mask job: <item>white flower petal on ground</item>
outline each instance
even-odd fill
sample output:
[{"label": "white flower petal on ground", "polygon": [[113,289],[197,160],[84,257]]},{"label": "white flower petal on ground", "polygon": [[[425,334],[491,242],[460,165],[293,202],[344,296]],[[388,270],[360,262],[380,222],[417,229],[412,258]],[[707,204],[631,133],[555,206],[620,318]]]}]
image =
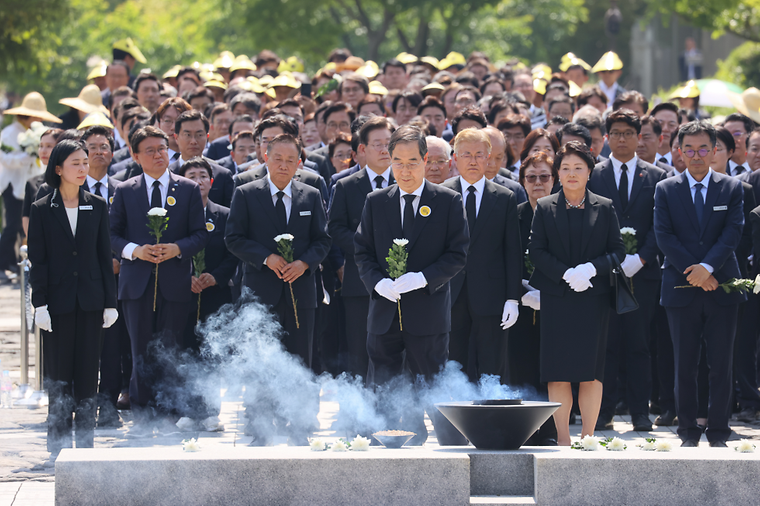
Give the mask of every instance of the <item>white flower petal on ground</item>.
[{"label": "white flower petal on ground", "polygon": [[310,441],[310,447],[312,451],[324,451],[326,448],[325,444],[323,440],[317,438]]},{"label": "white flower petal on ground", "polygon": [[183,446],[183,450],[187,452],[195,452],[200,451],[200,447],[196,439],[194,438],[190,438],[192,439],[182,441]]},{"label": "white flower petal on ground", "polygon": [[167,213],[166,209],[159,207],[154,207],[149,210],[148,215],[151,216],[159,216],[164,217]]},{"label": "white flower petal on ground", "polygon": [[370,446],[370,439],[357,435],[351,443],[351,451],[368,451]]},{"label": "white flower petal on ground", "polygon": [[636,235],[636,231],[634,228],[630,227],[624,227],[620,229],[620,231],[621,235],[630,234],[635,236]]},{"label": "white flower petal on ground", "polygon": [[664,439],[656,441],[655,445],[656,447],[656,451],[661,452],[668,452],[672,450],[673,449],[673,445],[671,441],[667,439]]},{"label": "white flower petal on ground", "polygon": [[641,449],[645,451],[655,451],[656,449],[656,441],[651,441],[653,442],[646,441],[644,444],[640,445]]},{"label": "white flower petal on ground", "polygon": [[402,246],[402,247],[407,245],[409,241],[406,239],[394,239],[393,241],[395,245]]},{"label": "white flower petal on ground", "polygon": [[599,442],[599,438],[592,436],[588,435],[581,438],[581,444],[584,451],[595,451],[599,450],[600,446]]},{"label": "white flower petal on ground", "polygon": [[614,437],[607,445],[607,450],[614,451],[622,451],[626,449],[626,445],[624,441],[618,437]]},{"label": "white flower petal on ground", "polygon": [[348,450],[348,449],[344,441],[340,440],[337,441],[331,445],[331,451],[342,452],[344,452]]},{"label": "white flower petal on ground", "polygon": [[756,447],[753,443],[745,439],[741,439],[738,446],[735,447],[735,450],[742,453],[753,453]]}]

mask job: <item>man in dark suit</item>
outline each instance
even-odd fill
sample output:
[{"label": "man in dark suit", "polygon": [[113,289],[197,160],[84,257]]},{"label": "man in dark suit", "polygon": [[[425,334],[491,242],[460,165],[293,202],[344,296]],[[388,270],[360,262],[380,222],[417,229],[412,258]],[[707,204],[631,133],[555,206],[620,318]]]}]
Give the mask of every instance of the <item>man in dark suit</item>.
[{"label": "man in dark suit", "polygon": [[[199,111],[191,110],[181,114],[174,123],[174,135],[179,149],[180,155],[178,159],[170,164],[168,168],[172,172],[177,174],[185,161],[198,156],[202,156],[202,151],[208,137],[209,122]],[[234,188],[231,171],[206,158],[212,168],[213,176],[213,182],[208,198],[213,202],[226,207],[230,205]]]},{"label": "man in dark suit", "polygon": [[[229,135],[211,142],[205,156],[209,159],[213,160],[218,164],[230,170],[234,175],[237,171],[236,164],[232,157],[231,147],[234,149],[233,141],[240,132],[254,130],[254,122],[252,117],[248,115],[243,115],[235,118],[230,125],[229,130]],[[223,143],[223,150],[217,147],[215,147]],[[215,156],[208,154],[213,152]],[[242,160],[238,163],[245,163]]]},{"label": "man in dark suit", "polygon": [[[331,240],[327,232],[327,223],[321,196],[314,188],[293,180],[300,158],[301,146],[296,137],[288,134],[281,134],[268,142],[264,158],[267,163],[268,177],[241,186],[236,189],[227,225],[225,240],[230,251],[244,263],[243,285],[251,289],[262,303],[271,307],[272,312],[284,330],[283,343],[287,351],[301,359],[306,367],[311,367],[315,312],[319,300],[315,273],[330,249]],[[292,234],[293,262],[289,263],[279,254],[275,237],[285,233]],[[290,436],[298,444],[306,443],[306,434],[311,427],[291,426]],[[267,444],[272,434],[257,433],[255,444]],[[305,406],[306,410],[312,411],[315,420],[319,404],[312,406]],[[291,283],[293,298],[287,286]]]},{"label": "man in dark suit", "polygon": [[[117,187],[110,211],[112,249],[122,257],[119,294],[132,346],[133,368],[130,390],[130,398],[133,410],[156,407],[161,414],[168,415],[172,406],[156,406],[154,387],[162,381],[162,372],[151,367],[156,362],[151,343],[158,338],[167,349],[175,346],[186,324],[190,301],[191,271],[191,257],[204,248],[208,240],[203,214],[202,200],[197,184],[168,172],[168,138],[160,129],[148,126],[137,132],[132,138],[132,153],[145,172],[141,175],[130,179]],[[153,208],[165,208],[169,222],[159,244],[149,232],[147,212]],[[152,434],[153,422],[150,418],[154,412],[143,409],[138,412],[148,420],[136,433],[144,435]]]},{"label": "man in dark suit", "polygon": [[[367,346],[369,358],[368,383],[382,384],[404,373],[404,363],[413,376],[423,376],[427,379],[438,373],[448,359],[449,333],[451,329],[451,299],[449,282],[466,264],[469,235],[461,196],[452,190],[424,181],[427,148],[423,132],[417,127],[403,126],[392,134],[389,149],[396,185],[371,193],[367,198],[360,225],[355,236],[354,255],[362,281],[370,295]],[[406,239],[408,255],[406,273],[394,280],[389,277],[387,257],[395,239]],[[405,413],[402,426],[412,428],[418,433],[413,442],[421,444],[428,438],[421,411]],[[433,408],[428,412],[436,425],[439,441],[443,434],[437,422],[441,419]]]},{"label": "man in dark suit", "polygon": [[[698,364],[702,342],[707,346],[710,394],[706,435],[711,446],[724,447],[731,431],[728,423],[730,415],[732,351],[739,303],[747,299],[741,292],[727,293],[717,288],[719,284],[741,276],[734,252],[739,244],[744,224],[741,183],[734,178],[713,172],[709,167],[716,143],[716,132],[708,122],[694,121],[682,126],[678,131],[679,152],[688,169],[681,176],[669,178],[657,185],[655,196],[655,231],[658,245],[665,257],[662,281],[661,303],[667,311],[675,357],[676,393],[676,408],[679,421],[678,433],[683,442],[681,446],[696,447],[702,431],[696,423],[698,406],[697,383]],[[694,288],[676,288],[687,284]]]},{"label": "man in dark suit", "polygon": [[485,176],[489,181],[509,189],[515,196],[517,200],[517,204],[527,201],[527,195],[521,184],[510,176],[506,176],[501,173],[512,174],[509,170],[501,167],[501,163],[505,157],[506,141],[502,132],[494,127],[490,126],[483,129],[489,137],[492,147],[492,158],[487,159],[487,164],[485,168]]},{"label": "man in dark suit", "polygon": [[504,385],[509,381],[507,351],[508,328],[516,323],[519,313],[518,301],[522,295],[521,279],[523,256],[517,214],[517,202],[514,193],[487,180],[484,175],[488,157],[493,155],[489,136],[484,130],[464,129],[454,139],[454,156],[460,176],[447,180],[442,184],[463,196],[470,234],[470,242],[466,266],[451,281],[451,328],[449,348],[449,358],[462,364],[471,381],[477,382],[483,374],[500,376]]},{"label": "man in dark suit", "polygon": [[649,115],[646,115],[641,118],[641,130],[638,139],[638,144],[636,150],[636,154],[638,158],[663,170],[668,174],[673,172],[673,166],[659,160],[657,151],[659,146],[662,141],[662,129],[659,121]]},{"label": "man in dark suit", "polygon": [[[653,430],[649,416],[649,399],[651,391],[651,362],[649,350],[650,326],[658,300],[657,293],[661,275],[656,241],[653,226],[655,185],[667,177],[664,171],[638,158],[636,150],[642,128],[639,116],[627,109],[622,108],[608,115],[606,122],[607,137],[611,152],[610,159],[595,166],[587,187],[592,192],[612,200],[621,228],[628,227],[635,230],[636,252],[627,252],[622,266],[627,276],[631,278],[639,305],[639,310],[621,315],[611,311],[608,330],[602,405],[596,426],[598,430],[610,429],[618,400],[627,400],[634,430],[644,432]],[[618,373],[623,367],[625,371],[623,392],[618,392]]]},{"label": "man in dark suit", "polygon": [[369,308],[369,293],[361,281],[354,257],[354,236],[361,219],[366,196],[374,190],[386,188],[395,183],[390,166],[390,156],[387,147],[395,127],[385,117],[374,117],[365,123],[359,132],[360,143],[358,149],[366,160],[366,166],[354,174],[339,180],[335,186],[329,214],[329,229],[331,237],[340,248],[345,258],[341,295],[345,308],[345,321],[349,358],[349,369],[352,374],[366,376],[368,366],[367,345],[367,319]]}]

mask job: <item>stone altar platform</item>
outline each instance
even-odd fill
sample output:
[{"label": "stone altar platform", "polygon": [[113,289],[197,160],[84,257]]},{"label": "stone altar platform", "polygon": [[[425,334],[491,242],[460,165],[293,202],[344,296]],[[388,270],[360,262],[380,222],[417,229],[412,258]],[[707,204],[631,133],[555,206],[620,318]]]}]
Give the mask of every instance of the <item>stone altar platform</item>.
[{"label": "stone altar platform", "polygon": [[544,448],[528,447],[515,451],[483,451],[468,447],[403,448],[396,450],[374,447],[367,452],[312,452],[306,447],[277,446],[268,448],[214,447],[189,454],[179,448],[135,448],[62,451],[56,463],[56,505],[103,504],[104,497],[111,506],[144,504],[159,505],[253,504],[280,505],[499,505],[592,505],[625,504],[648,505],[757,505],[760,488],[760,453],[740,454],[731,448],[676,448],[669,452],[645,452],[632,446],[622,453],[609,451],[587,452],[565,448]]}]

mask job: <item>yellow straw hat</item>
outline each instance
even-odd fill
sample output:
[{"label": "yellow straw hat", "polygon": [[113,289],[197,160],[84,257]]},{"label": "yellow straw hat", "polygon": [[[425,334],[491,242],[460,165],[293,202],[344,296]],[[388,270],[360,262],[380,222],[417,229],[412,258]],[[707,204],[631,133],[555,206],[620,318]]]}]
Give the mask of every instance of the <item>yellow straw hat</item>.
[{"label": "yellow straw hat", "polygon": [[676,89],[669,97],[669,99],[678,98],[695,98],[700,96],[700,91],[697,84],[694,80],[690,80],[684,85]]},{"label": "yellow straw hat", "polygon": [[144,64],[148,62],[143,54],[135,44],[131,38],[127,38],[114,42],[112,48],[114,49],[121,50],[129,54],[139,62]]},{"label": "yellow straw hat", "polygon": [[750,117],[754,122],[760,122],[760,90],[754,87],[750,87],[740,94],[728,92],[728,97],[731,102],[738,111],[746,116]]},{"label": "yellow straw hat", "polygon": [[103,113],[99,111],[88,114],[84,119],[77,127],[78,130],[82,130],[88,128],[92,126],[103,126],[107,128],[113,129],[113,125]]},{"label": "yellow straw hat", "polygon": [[21,106],[9,109],[4,111],[4,114],[13,115],[19,115],[37,117],[49,122],[58,123],[63,123],[60,119],[47,111],[45,99],[39,92],[31,92],[23,98]]},{"label": "yellow straw hat", "polygon": [[64,98],[59,100],[59,103],[83,112],[88,113],[99,111],[105,114],[108,114],[108,110],[103,106],[101,94],[99,87],[96,85],[92,84],[84,87],[76,98]]},{"label": "yellow straw hat", "polygon": [[603,71],[609,71],[620,70],[624,67],[622,61],[616,53],[612,51],[609,51],[602,56],[592,69],[591,71],[595,73]]}]

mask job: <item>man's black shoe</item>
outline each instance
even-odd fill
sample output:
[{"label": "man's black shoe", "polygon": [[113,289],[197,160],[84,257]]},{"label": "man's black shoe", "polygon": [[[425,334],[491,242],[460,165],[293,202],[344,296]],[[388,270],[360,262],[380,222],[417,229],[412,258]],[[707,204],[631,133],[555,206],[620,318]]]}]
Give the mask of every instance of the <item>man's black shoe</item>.
[{"label": "man's black shoe", "polygon": [[673,426],[677,425],[677,418],[674,412],[670,410],[666,410],[666,411],[657,417],[654,422],[654,425],[661,426]]},{"label": "man's black shoe", "polygon": [[726,442],[722,441],[714,441],[710,442],[710,447],[719,448],[727,448],[727,446]]},{"label": "man's black shoe", "polygon": [[698,441],[694,440],[686,440],[682,442],[681,447],[698,447]]},{"label": "man's black shoe", "polygon": [[608,418],[600,416],[597,421],[595,426],[595,430],[613,430],[613,422],[611,417]]},{"label": "man's black shoe", "polygon": [[638,415],[632,417],[633,430],[639,432],[649,432],[653,430],[653,428],[650,419],[646,416],[642,415]]}]

